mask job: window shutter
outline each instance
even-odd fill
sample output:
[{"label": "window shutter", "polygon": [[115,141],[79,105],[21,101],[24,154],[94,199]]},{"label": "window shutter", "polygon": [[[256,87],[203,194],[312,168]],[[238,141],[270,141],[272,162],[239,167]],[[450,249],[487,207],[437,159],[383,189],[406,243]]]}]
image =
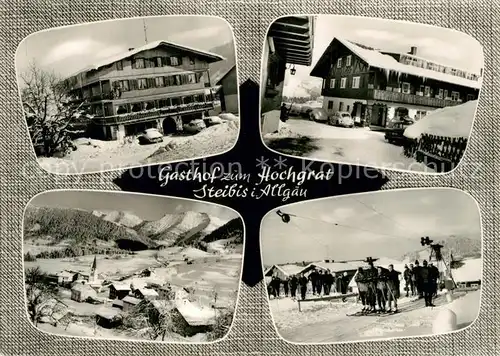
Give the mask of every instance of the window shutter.
[{"label": "window shutter", "polygon": [[155,79],[153,78],[147,78],[147,88],[154,88],[156,87],[155,83]]},{"label": "window shutter", "polygon": [[130,89],[133,90],[138,90],[138,84],[137,80],[133,79],[129,80]]},{"label": "window shutter", "polygon": [[163,66],[169,66],[170,64],[170,58],[168,57],[163,57]]}]

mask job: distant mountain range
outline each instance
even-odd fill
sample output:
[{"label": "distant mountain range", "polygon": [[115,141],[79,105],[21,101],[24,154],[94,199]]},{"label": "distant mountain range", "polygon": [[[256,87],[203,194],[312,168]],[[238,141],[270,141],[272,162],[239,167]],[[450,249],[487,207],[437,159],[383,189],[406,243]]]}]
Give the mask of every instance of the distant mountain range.
[{"label": "distant mountain range", "polygon": [[[67,243],[83,247],[96,245],[96,242],[106,242],[115,248],[129,250],[153,249],[163,246],[193,245],[202,241],[209,242],[227,238],[228,235],[241,235],[241,242],[243,238],[243,225],[240,218],[228,222],[216,217],[212,217],[205,213],[190,211],[165,215],[160,219],[152,221],[146,221],[129,212],[117,211],[106,212],[100,211],[94,211],[90,212],[76,209],[70,209],[29,207],[26,212],[24,225],[25,233],[24,239],[42,240],[48,246],[54,246],[63,240]],[[239,223],[234,222],[238,219]]]},{"label": "distant mountain range", "polygon": [[288,76],[283,91],[283,95],[287,97],[306,97],[315,98],[321,96],[322,79],[313,77],[303,78],[291,76]]},{"label": "distant mountain range", "polygon": [[225,44],[211,49],[210,52],[223,56],[227,60],[213,63],[209,65],[211,85],[215,85],[236,63],[236,59],[234,42],[232,41]]}]

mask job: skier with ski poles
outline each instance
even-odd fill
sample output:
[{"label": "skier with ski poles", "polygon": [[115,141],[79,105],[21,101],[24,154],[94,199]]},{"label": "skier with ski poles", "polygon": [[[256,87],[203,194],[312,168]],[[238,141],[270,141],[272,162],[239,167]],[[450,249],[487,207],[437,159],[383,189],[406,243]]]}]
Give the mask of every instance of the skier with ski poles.
[{"label": "skier with ski poles", "polygon": [[398,272],[395,271],[393,266],[391,263],[388,267],[387,277],[388,297],[388,312],[392,312],[392,307],[391,303],[394,302],[394,312],[398,312],[397,305],[397,300],[399,297],[400,285]]},{"label": "skier with ski poles", "polygon": [[379,309],[379,312],[385,312],[386,310],[387,292],[387,277],[382,267],[378,267],[377,280],[377,285],[376,283],[377,291],[377,301]]}]

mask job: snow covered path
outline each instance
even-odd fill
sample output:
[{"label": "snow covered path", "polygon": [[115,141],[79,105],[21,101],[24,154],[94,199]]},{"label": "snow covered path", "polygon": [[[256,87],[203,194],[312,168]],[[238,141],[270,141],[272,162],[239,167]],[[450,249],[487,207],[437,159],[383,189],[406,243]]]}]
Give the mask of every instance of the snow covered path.
[{"label": "snow covered path", "polygon": [[284,339],[291,342],[324,343],[365,340],[392,337],[427,335],[432,334],[432,323],[439,310],[446,308],[453,310],[457,315],[459,327],[464,327],[473,322],[479,311],[479,291],[468,294],[455,300],[451,303],[447,303],[444,296],[439,297],[435,300],[436,308],[425,308],[423,300],[411,302],[409,298],[402,298],[399,303],[400,313],[395,315],[350,317],[345,315],[361,310],[361,306],[352,302],[315,302],[303,303],[302,312],[298,311],[297,303],[290,299],[270,300],[272,314],[279,333]]},{"label": "snow covered path", "polygon": [[[384,138],[384,133],[362,128],[345,128],[332,126],[322,123],[314,122],[302,119],[289,119],[286,124],[286,128],[293,134],[303,136],[310,139],[301,149],[300,144],[287,142],[287,138],[269,136],[265,138],[266,143],[272,148],[280,152],[306,157],[317,160],[342,163],[355,164],[379,168],[418,171],[434,172],[433,170],[411,158],[404,156],[402,147],[386,142]],[[289,145],[297,147],[286,147]]]}]

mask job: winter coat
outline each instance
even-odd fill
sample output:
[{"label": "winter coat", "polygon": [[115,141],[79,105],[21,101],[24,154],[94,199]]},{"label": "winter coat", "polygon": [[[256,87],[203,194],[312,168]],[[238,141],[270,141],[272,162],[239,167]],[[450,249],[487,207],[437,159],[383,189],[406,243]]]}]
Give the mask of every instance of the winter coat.
[{"label": "winter coat", "polygon": [[394,271],[388,271],[386,275],[387,277],[387,286],[391,291],[396,292],[394,291],[399,291],[400,284],[399,281],[399,276],[398,272]]},{"label": "winter coat", "polygon": [[404,271],[404,280],[408,282],[408,281],[412,280],[412,271],[408,268],[407,267]]},{"label": "winter coat", "polygon": [[298,280],[300,286],[302,287],[306,287],[308,282],[308,279],[305,277],[300,277]]},{"label": "winter coat", "polygon": [[362,273],[358,272],[355,278],[355,281],[357,284],[359,292],[367,292],[368,290],[368,286],[366,282],[364,273]]}]

